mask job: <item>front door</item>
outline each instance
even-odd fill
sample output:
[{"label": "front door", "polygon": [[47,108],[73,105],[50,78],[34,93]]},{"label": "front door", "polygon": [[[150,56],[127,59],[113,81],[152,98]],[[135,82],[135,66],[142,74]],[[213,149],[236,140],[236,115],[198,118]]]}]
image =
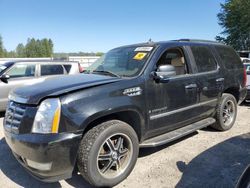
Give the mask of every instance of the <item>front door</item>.
[{"label": "front door", "polygon": [[166,83],[158,83],[153,79],[149,79],[146,85],[148,93],[147,94],[148,109],[149,123],[149,128],[148,137],[152,136],[176,129],[191,123],[195,121],[199,113],[195,109],[197,106],[198,101],[197,82],[196,77],[192,73],[193,71],[187,53],[183,47],[177,47],[175,48],[167,49],[156,63],[156,70],[160,65],[169,64],[175,66],[176,76],[169,77],[169,81]]}]

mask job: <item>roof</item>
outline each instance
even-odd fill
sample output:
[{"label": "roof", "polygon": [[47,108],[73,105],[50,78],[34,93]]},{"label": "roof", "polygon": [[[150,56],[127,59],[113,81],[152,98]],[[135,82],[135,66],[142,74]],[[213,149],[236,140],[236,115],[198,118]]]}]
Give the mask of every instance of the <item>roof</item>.
[{"label": "roof", "polygon": [[134,47],[143,46],[141,47],[146,46],[155,46],[159,45],[176,44],[186,45],[195,44],[205,44],[203,45],[207,44],[220,45],[224,45],[225,47],[225,44],[215,41],[206,40],[196,39],[180,39],[176,40],[164,41],[155,42],[149,41],[149,42],[133,44],[129,45],[121,46],[122,47]]},{"label": "roof", "polygon": [[58,64],[65,63],[67,64],[68,63],[79,63],[76,61],[70,61],[56,60],[15,60],[13,61],[9,61],[7,62],[20,63],[52,63],[56,64],[54,63]]}]

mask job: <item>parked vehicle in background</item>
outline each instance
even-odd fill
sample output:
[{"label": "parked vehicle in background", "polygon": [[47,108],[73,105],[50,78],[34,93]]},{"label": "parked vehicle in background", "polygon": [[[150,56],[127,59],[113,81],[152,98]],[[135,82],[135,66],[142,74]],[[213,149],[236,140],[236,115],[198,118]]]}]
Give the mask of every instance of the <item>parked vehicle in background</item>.
[{"label": "parked vehicle in background", "polygon": [[[246,85],[247,89],[247,95],[245,99],[247,103],[248,102],[250,101],[250,60],[249,61],[249,63],[244,63],[244,66],[246,71],[247,77],[247,81]],[[248,62],[248,61],[244,61],[247,62]]]},{"label": "parked vehicle in background", "polygon": [[216,42],[185,39],[181,40],[153,43],[154,42],[119,47],[108,52],[87,70],[87,74],[64,76],[49,79],[41,83],[35,84],[32,88],[26,87],[18,88],[11,92],[4,122],[4,128],[5,138],[14,155],[21,164],[36,177],[42,181],[52,182],[71,177],[75,164],[84,178],[92,185],[109,187],[118,184],[128,176],[133,169],[137,159],[140,147],[155,147],[172,141],[204,127],[211,126],[216,130],[223,131],[231,129],[235,122],[237,113],[237,104],[243,101],[246,95],[246,78],[243,65],[238,55],[231,47]]},{"label": "parked vehicle in background", "polygon": [[80,73],[82,70],[79,63],[75,62],[53,61],[16,61],[14,62],[8,62],[0,64],[0,112],[5,110],[7,103],[8,99],[8,95],[11,90],[18,87],[26,85],[31,85],[43,81],[49,77],[58,75],[75,74]]},{"label": "parked vehicle in background", "polygon": [[248,58],[241,58],[242,62],[245,63],[250,63],[250,59]]}]

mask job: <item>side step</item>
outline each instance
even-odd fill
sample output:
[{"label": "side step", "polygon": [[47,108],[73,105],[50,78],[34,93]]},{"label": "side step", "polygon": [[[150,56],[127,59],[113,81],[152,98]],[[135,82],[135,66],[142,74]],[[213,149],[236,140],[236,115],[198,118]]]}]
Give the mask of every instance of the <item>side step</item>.
[{"label": "side step", "polygon": [[192,124],[186,126],[170,132],[154,137],[144,141],[140,145],[141,148],[150,147],[154,147],[162,145],[178,139],[191,133],[215,123],[216,120],[213,118],[208,118],[203,120],[202,120]]}]

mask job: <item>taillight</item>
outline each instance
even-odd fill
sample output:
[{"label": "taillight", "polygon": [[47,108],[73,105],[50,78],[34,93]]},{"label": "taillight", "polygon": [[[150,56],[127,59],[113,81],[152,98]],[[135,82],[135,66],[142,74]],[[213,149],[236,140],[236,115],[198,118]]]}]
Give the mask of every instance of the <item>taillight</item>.
[{"label": "taillight", "polygon": [[84,68],[80,66],[82,65],[79,63],[78,62],[79,71],[81,74],[84,70]]},{"label": "taillight", "polygon": [[247,83],[247,75],[246,68],[244,66],[244,70],[243,83],[243,87],[245,87]]}]

